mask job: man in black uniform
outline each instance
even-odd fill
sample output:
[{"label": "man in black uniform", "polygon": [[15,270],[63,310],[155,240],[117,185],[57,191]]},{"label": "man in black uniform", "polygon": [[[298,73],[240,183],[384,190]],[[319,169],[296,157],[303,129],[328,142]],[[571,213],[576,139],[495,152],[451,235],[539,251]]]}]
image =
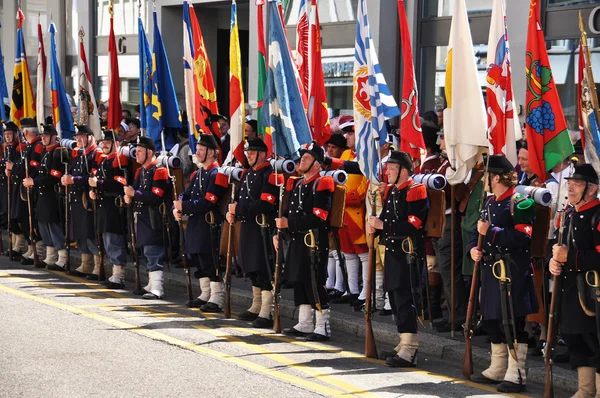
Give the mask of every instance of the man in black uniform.
[{"label": "man in black uniform", "polygon": [[89,195],[92,200],[96,200],[97,218],[96,232],[102,235],[104,249],[112,265],[112,274],[105,285],[111,289],[124,289],[124,268],[127,261],[127,250],[126,227],[124,221],[125,217],[115,200],[123,191],[123,187],[129,184],[127,179],[131,177],[129,157],[119,154],[119,144],[112,130],[104,130],[99,144],[105,157],[102,160],[94,176],[89,177],[88,181],[90,188]]},{"label": "man in black uniform", "polygon": [[[17,149],[19,145],[17,138],[18,132],[18,128],[16,124],[12,122],[7,122],[3,127],[3,133],[4,141],[1,146],[2,148],[2,156],[0,160],[0,212],[2,215],[3,228],[8,219],[8,188],[10,171],[7,170],[7,162],[15,163],[18,153]],[[14,233],[14,227],[10,226],[12,230],[10,234],[12,239],[13,247],[13,258],[21,259],[21,253],[25,253],[27,244],[22,233]]]},{"label": "man in black uniform", "polygon": [[134,204],[136,220],[136,240],[137,248],[141,248],[147,260],[147,266],[149,273],[149,284],[145,288],[146,293],[142,297],[146,299],[161,299],[164,293],[163,286],[163,271],[165,256],[165,251],[163,235],[163,221],[159,209],[171,195],[171,185],[167,169],[162,166],[158,165],[158,161],[154,156],[156,149],[152,139],[148,137],[140,137],[136,147],[136,161],[142,166],[136,173],[133,186],[124,186],[125,202]]},{"label": "man in black uniform", "polygon": [[205,312],[221,312],[224,305],[224,297],[222,283],[218,273],[220,234],[220,228],[223,221],[218,204],[222,196],[227,194],[228,180],[227,176],[218,172],[218,145],[215,138],[212,134],[202,134],[196,145],[196,155],[201,165],[201,169],[192,174],[190,183],[178,200],[174,202],[173,214],[176,220],[181,220],[183,216],[187,216],[188,220],[185,232],[185,251],[193,266],[198,267],[195,276],[199,279],[201,294],[194,304]]},{"label": "man in black uniform", "polygon": [[[537,311],[538,307],[533,280],[530,252],[530,244],[535,214],[535,206],[532,199],[526,199],[516,192],[514,188],[517,184],[517,175],[512,164],[502,155],[492,155],[489,159],[488,170],[490,191],[494,194],[486,200],[483,210],[484,220],[480,219],[469,243],[466,247],[474,261],[481,261],[481,278],[480,309],[483,319],[482,326],[491,342],[491,365],[479,375],[472,375],[471,380],[481,383],[498,384],[497,388],[498,392],[515,393],[525,391],[526,378],[525,365],[528,346],[528,335],[525,330],[526,316]],[[510,283],[505,285],[501,281],[503,266]],[[477,248],[478,236],[483,235],[482,251]],[[514,333],[512,327],[506,327],[511,321],[514,326]]]},{"label": "man in black uniform", "polygon": [[88,195],[89,187],[89,177],[94,174],[102,160],[103,154],[97,147],[92,130],[84,125],[76,126],[75,138],[78,146],[71,153],[72,160],[68,174],[61,177],[61,184],[70,186],[69,191],[71,207],[71,232],[77,243],[77,246],[81,253],[81,264],[73,273],[94,280],[98,280],[100,265],[100,257],[94,229],[94,221],[91,200]]},{"label": "man in black uniform", "polygon": [[[305,336],[312,341],[325,341],[331,338],[329,298],[325,285],[327,274],[329,219],[335,182],[330,176],[320,177],[324,156],[323,149],[314,142],[300,149],[301,159],[296,171],[303,177],[291,177],[286,184],[286,190],[290,192],[287,216],[276,219],[276,227],[283,230],[283,238],[289,245],[285,258],[284,279],[294,284],[294,304],[299,307],[299,322],[293,328],[283,330],[284,334],[298,337]],[[313,309],[316,309],[316,325],[313,329]],[[274,240],[275,247],[279,250],[279,243],[276,236]]]},{"label": "man in black uniform", "polygon": [[[37,194],[35,211],[39,233],[46,248],[46,257],[43,262],[47,269],[64,270],[67,259],[67,253],[61,219],[61,210],[58,195],[56,189],[64,172],[64,165],[61,161],[62,152],[56,139],[57,133],[53,125],[42,125],[42,142],[44,149],[41,159],[38,175],[34,178],[30,177],[23,180],[23,185]],[[64,158],[68,161],[68,152]]]},{"label": "man in black uniform", "polygon": [[[249,138],[246,147],[247,157],[250,168],[244,174],[240,182],[240,189],[235,202],[230,204],[227,216],[228,222],[233,223],[235,218],[241,221],[240,238],[240,252],[244,273],[252,280],[253,299],[251,307],[246,311],[238,315],[238,319],[253,322],[253,326],[259,328],[272,328],[271,310],[273,299],[271,283],[274,267],[271,231],[268,226],[273,224],[277,212],[279,187],[283,182],[283,175],[273,173],[273,169],[267,159],[268,148],[260,138]],[[259,222],[266,225],[260,227]]]},{"label": "man in black uniform", "polygon": [[[37,247],[34,249],[32,237],[30,234],[28,199],[27,195],[21,195],[23,189],[22,182],[28,176],[34,178],[37,176],[43,149],[35,119],[25,118],[20,120],[23,134],[24,145],[19,145],[20,152],[16,157],[14,165],[8,161],[7,165],[7,169],[12,171],[11,202],[11,227],[14,225],[16,229],[12,232],[22,231],[28,243],[29,249],[23,254],[21,262],[24,265],[32,265],[34,261],[34,250],[38,250],[38,255],[41,255],[43,251],[43,244],[38,238],[36,243]],[[31,211],[34,212],[33,193],[29,195],[31,201]],[[36,225],[36,218],[32,215],[34,226],[33,230],[37,230]]]},{"label": "man in black uniform", "polygon": [[[413,293],[415,278],[421,280],[415,263],[409,264],[406,252],[417,251],[417,247],[423,247],[423,231],[429,207],[426,188],[423,184],[415,184],[410,177],[413,173],[411,157],[406,152],[392,151],[387,163],[386,172],[387,180],[391,183],[383,194],[384,204],[380,217],[369,216],[369,225],[366,232],[380,234],[380,242],[385,242],[384,277],[384,285],[388,294],[400,339],[400,344],[392,351],[384,352],[380,355],[386,359],[386,365],[394,367],[411,367],[416,365],[416,356],[418,348],[417,323]],[[416,254],[424,257],[424,252]]]},{"label": "man in black uniform", "polygon": [[577,369],[579,389],[575,397],[595,397],[600,389],[600,377],[597,372],[600,367],[600,348],[597,325],[597,308],[584,299],[589,315],[583,309],[579,298],[589,296],[596,297],[595,292],[588,292],[588,283],[598,284],[598,272],[600,272],[600,202],[597,197],[598,193],[598,177],[592,165],[588,164],[575,165],[574,174],[568,178],[568,198],[572,206],[566,211],[563,241],[553,246],[553,256],[550,262],[550,272],[557,278],[562,278],[562,286],[559,317],[561,334],[569,349],[571,366]]}]

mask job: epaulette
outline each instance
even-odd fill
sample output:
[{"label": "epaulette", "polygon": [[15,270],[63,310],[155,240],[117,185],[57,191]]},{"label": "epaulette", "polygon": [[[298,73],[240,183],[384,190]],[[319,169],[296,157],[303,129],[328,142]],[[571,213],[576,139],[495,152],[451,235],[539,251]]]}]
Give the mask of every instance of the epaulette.
[{"label": "epaulette", "polygon": [[166,168],[164,167],[157,167],[155,172],[153,178],[154,181],[159,180],[168,180],[169,178],[168,172]]},{"label": "epaulette", "polygon": [[271,173],[268,179],[268,183],[274,186],[280,186],[280,185],[284,184],[284,178],[283,174],[279,173]]},{"label": "epaulette", "polygon": [[76,148],[71,151],[71,157],[74,158],[78,157],[80,153],[80,148]]},{"label": "epaulette", "polygon": [[41,155],[43,153],[44,147],[41,143],[37,145],[35,145],[34,152],[37,154]]},{"label": "epaulette", "polygon": [[229,183],[229,181],[228,177],[224,173],[218,172],[215,179],[215,184],[222,187],[227,188]]},{"label": "epaulette", "polygon": [[427,198],[427,191],[425,185],[421,184],[415,184],[409,188],[406,198],[407,202],[412,202],[425,199]]},{"label": "epaulette", "polygon": [[142,167],[138,168],[135,172],[134,179],[137,179],[137,177],[142,169]]},{"label": "epaulette", "polygon": [[198,170],[195,170],[195,172],[194,170],[190,176],[190,181],[192,181],[195,177],[198,172]]},{"label": "epaulette", "polygon": [[117,155],[113,161],[112,166],[114,168],[126,167],[128,164],[128,157],[127,157],[123,155]]},{"label": "epaulette", "polygon": [[286,191],[290,191],[289,192],[293,191],[296,186],[296,185],[302,178],[303,177],[292,176],[287,180],[286,187]]},{"label": "epaulette", "polygon": [[332,177],[330,176],[324,176],[317,180],[318,181],[316,189],[316,191],[320,192],[321,191],[325,191],[334,192],[334,181]]},{"label": "epaulette", "polygon": [[94,156],[94,161],[99,165],[103,160],[106,156],[103,152],[96,150]]}]

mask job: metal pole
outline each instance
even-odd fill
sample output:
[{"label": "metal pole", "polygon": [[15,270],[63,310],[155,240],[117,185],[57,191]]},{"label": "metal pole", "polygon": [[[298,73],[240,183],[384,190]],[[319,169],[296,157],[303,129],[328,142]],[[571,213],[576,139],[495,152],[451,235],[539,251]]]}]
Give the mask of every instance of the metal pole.
[{"label": "metal pole", "polygon": [[450,239],[451,249],[451,301],[451,308],[450,312],[451,316],[451,320],[450,324],[451,328],[451,337],[455,337],[455,330],[454,332],[455,324],[455,186],[451,184],[451,235]]}]

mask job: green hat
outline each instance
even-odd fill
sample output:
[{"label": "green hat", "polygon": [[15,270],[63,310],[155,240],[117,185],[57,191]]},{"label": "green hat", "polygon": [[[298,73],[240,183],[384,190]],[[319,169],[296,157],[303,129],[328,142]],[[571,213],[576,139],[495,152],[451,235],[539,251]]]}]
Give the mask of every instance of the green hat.
[{"label": "green hat", "polygon": [[514,210],[514,215],[513,217],[515,225],[520,224],[530,224],[535,217],[536,213],[535,201],[531,198],[527,198],[519,194],[515,199]]}]

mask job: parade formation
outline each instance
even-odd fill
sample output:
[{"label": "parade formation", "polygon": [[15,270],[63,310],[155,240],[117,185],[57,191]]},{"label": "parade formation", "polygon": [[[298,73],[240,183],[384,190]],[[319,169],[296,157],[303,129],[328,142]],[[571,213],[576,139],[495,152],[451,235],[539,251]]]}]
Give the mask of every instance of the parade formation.
[{"label": "parade formation", "polygon": [[[2,147],[0,165],[0,211],[9,246],[3,253],[22,266],[64,272],[153,300],[169,299],[163,276],[173,268],[183,268],[187,278],[187,305],[204,313],[231,314],[231,277],[243,273],[252,292],[251,307],[236,315],[237,319],[299,339],[321,342],[332,339],[331,312],[344,304],[365,315],[365,356],[383,359],[388,367],[418,367],[419,329],[465,333],[464,376],[477,383],[496,384],[500,393],[526,392],[528,355],[546,357],[546,397],[553,396],[552,364],[560,361],[553,350],[559,337],[567,345],[569,362],[578,372],[578,397],[593,397],[600,393],[600,343],[596,312],[600,305],[600,212],[598,164],[592,164],[600,147],[596,116],[600,116],[583,23],[581,27],[586,79],[581,82],[583,137],[575,143],[569,138],[544,44],[537,1],[531,3],[527,77],[534,83],[527,92],[526,123],[522,131],[518,126],[508,58],[508,36],[503,22],[500,29],[504,42],[488,69],[487,104],[473,76],[472,44],[464,45],[464,1],[456,0],[450,38],[447,83],[459,77],[465,84],[446,85],[447,108],[419,114],[411,52],[403,38],[404,73],[401,107],[397,105],[380,70],[369,27],[365,0],[359,0],[358,10],[353,114],[329,118],[322,77],[316,0],[304,2],[305,40],[291,53],[278,1],[258,1],[259,51],[269,49],[258,90],[265,95],[253,118],[247,113],[242,89],[236,1],[231,6],[230,118],[220,114],[204,42],[193,6],[184,0],[184,68],[171,74],[156,22],[151,52],[141,23],[140,103],[133,116],[121,106],[111,10],[109,100],[96,103],[82,43],[80,48],[82,65],[77,112],[71,112],[56,60],[55,25],[51,25],[50,73],[37,71],[51,80],[50,93],[39,87],[35,94],[52,98],[51,116],[36,114],[22,36],[24,15],[19,9],[15,74],[10,109],[2,109]],[[375,314],[394,317],[399,343],[392,351],[377,351],[371,320]],[[471,341],[475,333],[488,335],[491,355],[488,369],[473,369]],[[290,328],[280,327],[281,288],[292,290],[297,322]],[[180,108],[174,92],[172,75],[184,72],[186,103]],[[504,1],[495,0],[492,18],[503,19]],[[400,27],[405,30],[404,0],[398,0]],[[135,283],[126,281],[126,267],[134,267]],[[469,97],[469,108],[462,109],[457,96]],[[264,9],[269,22],[269,32],[263,32]],[[536,340],[534,327],[542,331]]]}]

